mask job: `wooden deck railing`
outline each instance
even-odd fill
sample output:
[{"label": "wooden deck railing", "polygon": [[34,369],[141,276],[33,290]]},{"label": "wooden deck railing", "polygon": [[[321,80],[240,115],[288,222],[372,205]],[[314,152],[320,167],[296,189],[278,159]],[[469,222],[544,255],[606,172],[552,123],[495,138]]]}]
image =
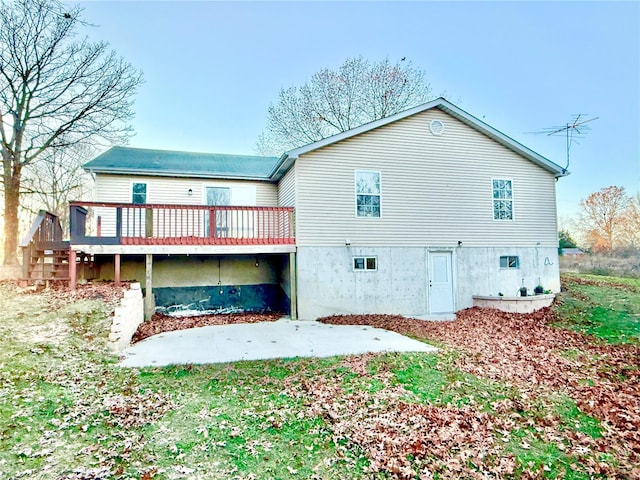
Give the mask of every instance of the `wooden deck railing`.
[{"label": "wooden deck railing", "polygon": [[216,206],[147,204],[102,203],[97,202],[71,202],[70,207],[71,244],[140,245],[242,245],[295,244],[292,207]]},{"label": "wooden deck railing", "polygon": [[44,210],[40,210],[29,231],[21,242],[19,246],[24,248],[30,245],[28,244],[34,243],[42,249],[48,249],[55,248],[64,244],[63,239],[63,234],[60,222],[57,216]]},{"label": "wooden deck railing", "polygon": [[[69,248],[69,241],[64,241],[62,229],[58,216],[44,210],[40,210],[29,231],[20,244],[23,256],[23,264],[22,266],[24,279],[30,278],[34,267],[39,261],[41,266],[48,251],[53,255],[58,255],[58,252],[67,252]],[[55,279],[54,272],[50,271],[51,279]],[[43,268],[41,275],[45,273]]]}]

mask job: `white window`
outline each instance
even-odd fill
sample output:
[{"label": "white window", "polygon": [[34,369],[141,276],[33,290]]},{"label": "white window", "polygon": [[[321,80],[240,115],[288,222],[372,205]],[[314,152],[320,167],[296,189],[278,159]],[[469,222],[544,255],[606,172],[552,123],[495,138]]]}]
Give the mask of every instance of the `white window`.
[{"label": "white window", "polygon": [[377,257],[373,256],[369,257],[361,256],[353,256],[353,271],[377,271]]},{"label": "white window", "polygon": [[494,220],[513,220],[513,197],[512,180],[502,179],[492,179],[493,199],[493,216]]},{"label": "white window", "polygon": [[147,204],[146,198],[147,194],[147,183],[132,183],[132,204]]},{"label": "white window", "polygon": [[517,256],[500,256],[500,268],[505,269],[518,269],[519,267],[519,257]]},{"label": "white window", "polygon": [[380,217],[381,177],[380,172],[376,171],[364,171],[356,170],[355,174],[356,194],[356,213],[357,217]]}]

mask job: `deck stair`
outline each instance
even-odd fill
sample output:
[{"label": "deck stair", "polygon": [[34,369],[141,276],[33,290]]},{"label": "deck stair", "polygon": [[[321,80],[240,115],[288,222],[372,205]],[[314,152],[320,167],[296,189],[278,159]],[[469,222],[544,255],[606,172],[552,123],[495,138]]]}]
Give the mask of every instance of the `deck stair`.
[{"label": "deck stair", "polygon": [[61,282],[69,285],[69,241],[64,241],[60,222],[57,216],[51,213],[41,210],[35,220],[29,232],[20,244],[23,252],[23,275],[19,283],[26,285],[41,284],[49,285],[54,282]]}]

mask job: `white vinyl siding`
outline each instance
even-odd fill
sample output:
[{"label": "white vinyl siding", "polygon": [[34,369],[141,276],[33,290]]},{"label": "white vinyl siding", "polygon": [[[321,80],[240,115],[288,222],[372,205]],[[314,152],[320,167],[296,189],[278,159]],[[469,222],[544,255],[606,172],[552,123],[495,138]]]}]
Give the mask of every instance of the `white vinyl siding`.
[{"label": "white vinyl siding", "polygon": [[278,206],[278,189],[276,184],[269,183],[265,182],[252,182],[255,186],[256,190],[256,206]]},{"label": "white vinyl siding", "polygon": [[[466,246],[525,246],[538,244],[548,246],[557,245],[555,189],[555,177],[547,171],[438,109],[433,109],[393,123],[301,156],[296,162],[296,213],[297,245],[302,246],[331,246],[344,245],[344,239],[349,238],[354,246],[394,246],[457,245],[459,240]],[[384,215],[375,222],[354,221],[353,201],[353,170],[378,170],[384,179]],[[509,222],[497,222],[493,220],[491,184],[493,178],[507,178],[513,180],[514,220]],[[443,134],[436,136],[428,130],[432,119],[440,119],[446,125]]]},{"label": "white vinyl siding", "polygon": [[296,198],[295,187],[296,189],[295,168],[295,164],[284,176],[280,181],[278,186],[278,190],[279,206],[295,206]]},{"label": "white vinyl siding", "polygon": [[[97,174],[96,179],[96,202],[130,203],[132,199],[132,183],[146,183],[146,203],[153,204],[204,205],[206,197],[205,188],[209,186],[229,187],[232,189],[231,204],[238,205],[278,206],[278,193],[276,185],[268,182],[199,179]],[[95,216],[102,216],[102,235],[107,236],[115,234],[115,213],[113,209],[95,208]]]}]

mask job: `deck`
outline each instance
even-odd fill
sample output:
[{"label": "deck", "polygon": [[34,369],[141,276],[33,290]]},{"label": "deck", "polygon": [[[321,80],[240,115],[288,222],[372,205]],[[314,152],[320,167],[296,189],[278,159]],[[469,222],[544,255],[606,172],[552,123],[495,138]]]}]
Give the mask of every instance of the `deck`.
[{"label": "deck", "polygon": [[294,220],[294,207],[225,206],[108,203],[100,202],[71,202],[70,207],[70,242],[72,250],[93,254],[177,254],[282,253],[295,251]]}]

